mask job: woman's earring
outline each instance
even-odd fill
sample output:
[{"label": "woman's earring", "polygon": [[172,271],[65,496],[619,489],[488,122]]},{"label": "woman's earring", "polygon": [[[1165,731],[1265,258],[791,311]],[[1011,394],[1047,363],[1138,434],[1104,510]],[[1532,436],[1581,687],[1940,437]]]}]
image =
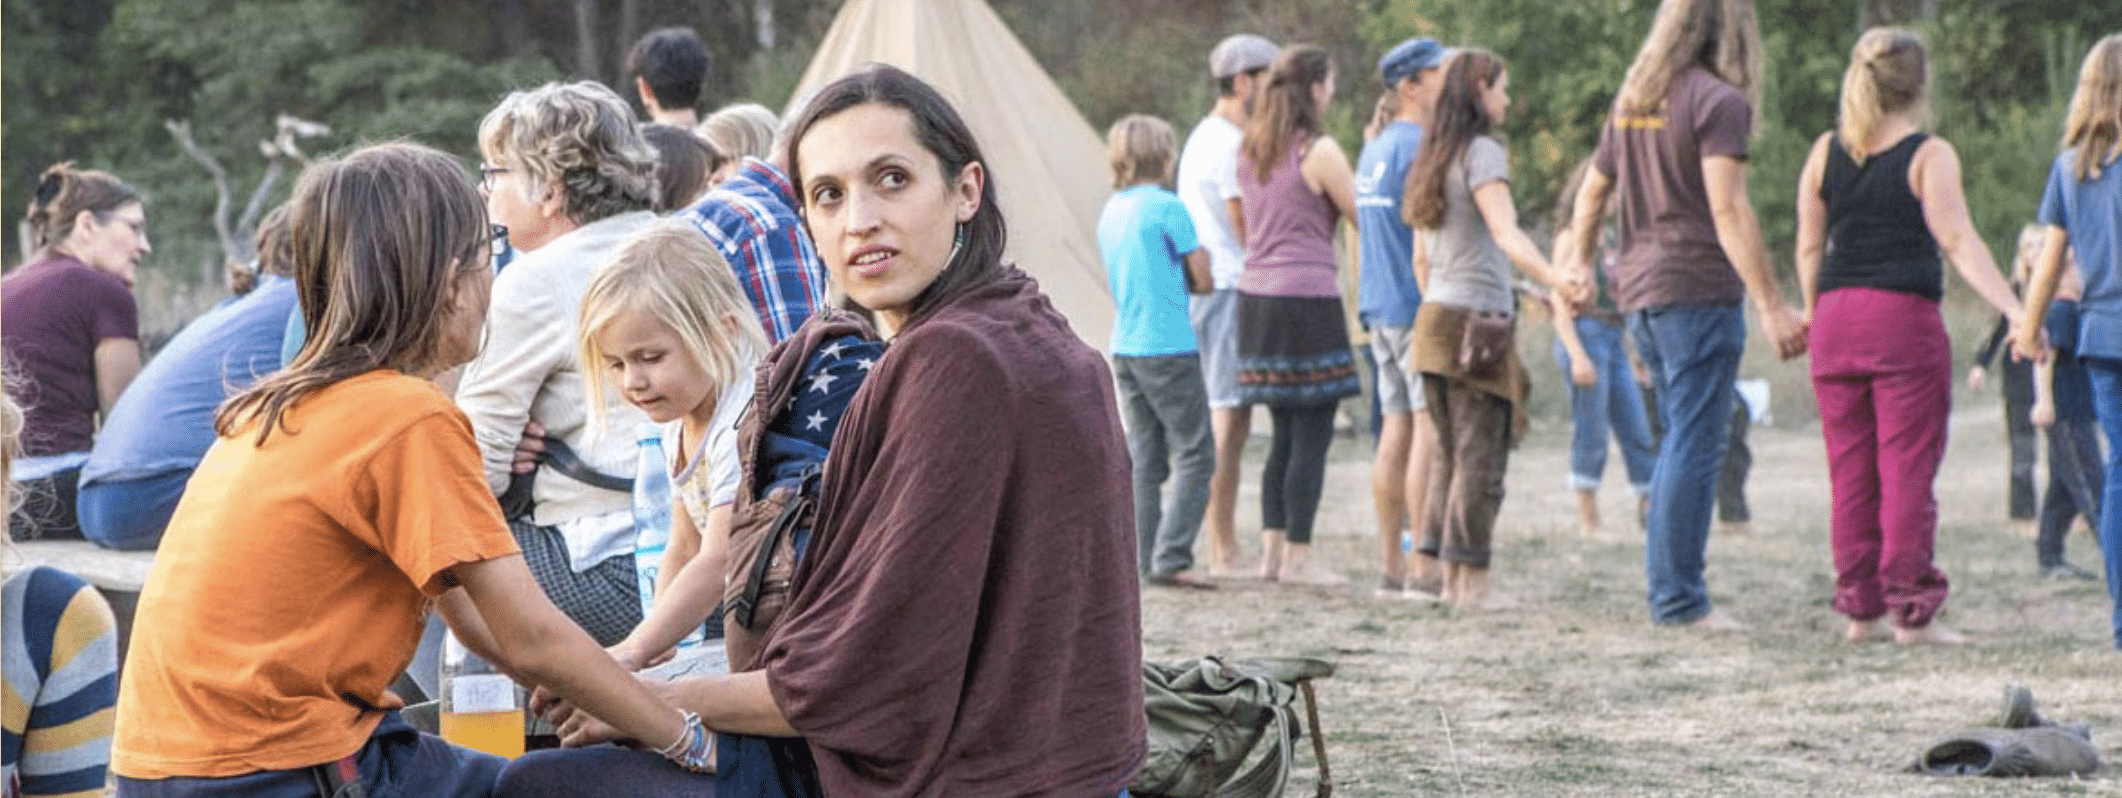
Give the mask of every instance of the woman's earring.
[{"label": "woman's earring", "polygon": [[953,247],[946,261],[946,267],[953,264],[966,243],[967,235],[967,225],[961,222],[956,225],[955,230]]}]

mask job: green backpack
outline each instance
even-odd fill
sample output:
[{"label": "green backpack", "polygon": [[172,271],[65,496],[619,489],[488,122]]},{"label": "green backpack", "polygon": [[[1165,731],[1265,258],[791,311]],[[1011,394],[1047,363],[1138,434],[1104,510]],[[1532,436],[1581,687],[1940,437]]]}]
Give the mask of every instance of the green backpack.
[{"label": "green backpack", "polygon": [[[1211,656],[1190,660],[1144,663],[1145,701],[1149,745],[1147,761],[1128,791],[1142,798],[1276,798],[1286,790],[1296,738],[1308,727],[1319,772],[1317,798],[1330,797],[1331,783],[1311,680],[1333,675],[1332,663],[1307,658],[1273,658],[1233,661]],[[1306,723],[1300,723],[1293,704],[1299,692],[1305,697]],[[1264,739],[1268,744],[1255,756]]]}]

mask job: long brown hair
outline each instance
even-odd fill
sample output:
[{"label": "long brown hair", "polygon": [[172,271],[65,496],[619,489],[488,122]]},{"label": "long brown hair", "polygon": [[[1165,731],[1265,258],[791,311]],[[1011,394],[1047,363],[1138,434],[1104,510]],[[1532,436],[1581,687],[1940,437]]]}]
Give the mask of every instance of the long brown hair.
[{"label": "long brown hair", "polygon": [[1482,94],[1500,80],[1506,66],[1494,53],[1478,48],[1464,48],[1451,60],[1432,120],[1431,128],[1423,139],[1405,184],[1402,216],[1411,226],[1424,230],[1440,228],[1446,215],[1446,185],[1453,165],[1461,161],[1475,138],[1490,134],[1497,120],[1489,118]]},{"label": "long brown hair", "polygon": [[1926,50],[1920,38],[1913,32],[1897,28],[1874,28],[1864,33],[1855,46],[1843,81],[1837,134],[1852,160],[1861,165],[1870,154],[1865,148],[1887,114],[1922,108],[1928,96],[1929,75]]},{"label": "long brown hair", "polygon": [[2122,155],[2122,34],[2110,34],[2095,44],[2087,54],[2068,112],[2062,148],[2078,150],[2073,167],[2074,176],[2081,182],[2097,179],[2105,167]]},{"label": "long brown hair", "polygon": [[31,244],[38,257],[49,255],[70,235],[81,212],[86,211],[96,214],[99,219],[125,205],[142,201],[137,190],[107,172],[92,170],[74,170],[72,161],[52,165],[41,176],[25,215]]},{"label": "long brown hair", "polygon": [[1268,82],[1259,104],[1245,126],[1242,141],[1243,155],[1252,163],[1255,173],[1263,182],[1295,143],[1306,142],[1324,133],[1319,110],[1312,96],[1312,88],[1326,81],[1332,72],[1332,64],[1327,51],[1315,45],[1297,44],[1283,49],[1269,71]]},{"label": "long brown hair", "polygon": [[1666,101],[1672,81],[1688,68],[1699,66],[1740,90],[1754,107],[1759,108],[1762,67],[1762,55],[1758,23],[1752,0],[1664,0],[1658,9],[1649,34],[1627,72],[1617,100],[1618,111],[1628,114],[1649,114],[1657,111]]},{"label": "long brown hair", "polygon": [[461,166],[447,155],[421,145],[401,142],[367,147],[338,160],[322,160],[304,171],[289,202],[289,231],[298,295],[307,333],[305,345],[285,369],[226,401],[215,418],[216,433],[230,437],[255,418],[259,444],[284,423],[286,411],[307,396],[348,378],[379,369],[415,372],[437,365],[456,284],[465,271],[490,268],[486,251],[489,230],[484,205]]}]

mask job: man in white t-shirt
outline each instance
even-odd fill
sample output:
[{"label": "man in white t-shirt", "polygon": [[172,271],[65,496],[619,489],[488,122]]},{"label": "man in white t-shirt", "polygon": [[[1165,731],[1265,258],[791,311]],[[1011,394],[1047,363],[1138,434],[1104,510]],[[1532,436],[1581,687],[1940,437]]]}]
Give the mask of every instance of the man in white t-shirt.
[{"label": "man in white t-shirt", "polygon": [[1234,526],[1241,453],[1250,431],[1251,407],[1240,402],[1237,389],[1236,318],[1237,281],[1244,265],[1244,249],[1237,238],[1231,213],[1239,193],[1235,167],[1245,122],[1267,82],[1266,72],[1280,51],[1275,44],[1255,34],[1237,34],[1224,39],[1210,53],[1211,74],[1218,86],[1218,98],[1212,112],[1193,129],[1184,146],[1177,169],[1177,191],[1192,220],[1200,243],[1209,253],[1215,290],[1192,298],[1191,311],[1210,408],[1217,456],[1206,520],[1211,545],[1210,576],[1240,576],[1256,570],[1239,559]]}]

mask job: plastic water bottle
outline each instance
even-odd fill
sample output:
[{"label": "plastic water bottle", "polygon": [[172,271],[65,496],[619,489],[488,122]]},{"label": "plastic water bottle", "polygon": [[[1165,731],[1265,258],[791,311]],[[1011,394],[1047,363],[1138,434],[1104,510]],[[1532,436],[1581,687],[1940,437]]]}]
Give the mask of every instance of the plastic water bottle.
[{"label": "plastic water bottle", "polygon": [[441,704],[439,729],[443,738],[457,745],[510,758],[522,756],[525,749],[525,725],[523,704],[516,684],[507,676],[464,646],[452,631],[446,637],[440,673]]},{"label": "plastic water bottle", "polygon": [[[635,557],[638,590],[644,618],[652,608],[661,565],[669,542],[673,507],[673,493],[659,429],[656,425],[644,423],[637,429],[638,459],[632,498],[632,511],[636,534]],[[697,627],[678,644],[683,649],[700,643],[702,636]]]}]

